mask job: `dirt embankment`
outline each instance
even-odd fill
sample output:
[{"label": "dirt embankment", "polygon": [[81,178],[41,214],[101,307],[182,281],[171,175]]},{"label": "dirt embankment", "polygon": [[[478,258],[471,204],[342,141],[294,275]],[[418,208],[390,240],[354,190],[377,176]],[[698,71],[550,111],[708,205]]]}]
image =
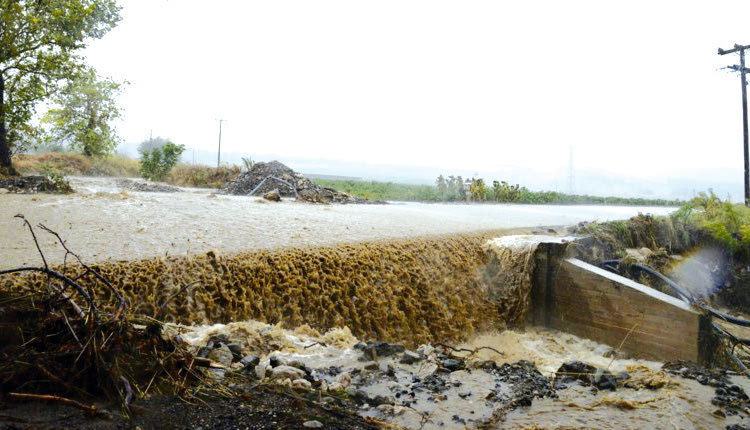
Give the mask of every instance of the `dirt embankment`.
[{"label": "dirt embankment", "polygon": [[709,232],[687,221],[674,217],[655,217],[648,215],[639,215],[628,220],[603,223],[582,223],[572,230],[576,233],[589,236],[571,249],[573,255],[597,266],[604,260],[616,259],[624,262],[623,273],[645,284],[659,289],[663,292],[674,295],[672,290],[664,288],[663,283],[638,270],[630,270],[629,263],[644,263],[675,280],[687,291],[715,306],[750,314],[750,255],[742,250],[733,250],[717,239]]}]

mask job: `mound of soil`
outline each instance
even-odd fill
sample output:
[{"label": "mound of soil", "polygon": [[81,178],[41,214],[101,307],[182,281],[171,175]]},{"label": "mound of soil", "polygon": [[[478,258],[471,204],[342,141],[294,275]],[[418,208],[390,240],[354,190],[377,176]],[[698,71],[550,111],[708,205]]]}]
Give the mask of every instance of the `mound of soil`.
[{"label": "mound of soil", "polygon": [[277,189],[281,197],[295,197],[296,199],[315,203],[355,203],[359,204],[368,203],[381,203],[355,197],[345,193],[318,185],[278,161],[255,163],[250,170],[242,173],[223,187],[222,192],[234,195],[263,195]]}]

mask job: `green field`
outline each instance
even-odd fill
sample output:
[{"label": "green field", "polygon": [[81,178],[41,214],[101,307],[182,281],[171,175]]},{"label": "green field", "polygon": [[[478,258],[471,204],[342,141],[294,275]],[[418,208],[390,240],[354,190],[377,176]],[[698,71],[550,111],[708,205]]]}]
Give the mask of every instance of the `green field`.
[{"label": "green field", "polygon": [[388,182],[345,180],[313,179],[314,183],[348,193],[352,195],[373,200],[406,201],[435,202],[455,202],[468,201],[504,203],[537,204],[586,204],[609,205],[654,206],[680,206],[686,202],[678,200],[611,197],[607,197],[584,195],[573,195],[549,191],[531,191],[522,186],[511,192],[502,192],[494,193],[492,188],[488,188],[482,197],[473,199],[468,192],[466,197],[462,197],[445,192],[441,193],[436,185],[425,185],[403,184]]}]

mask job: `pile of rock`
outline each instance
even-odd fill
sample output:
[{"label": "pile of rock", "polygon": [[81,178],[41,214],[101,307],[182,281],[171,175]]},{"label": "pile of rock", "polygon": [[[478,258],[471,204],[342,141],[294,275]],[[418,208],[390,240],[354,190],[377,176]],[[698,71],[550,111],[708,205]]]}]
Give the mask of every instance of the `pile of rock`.
[{"label": "pile of rock", "polygon": [[315,203],[372,203],[367,200],[354,197],[348,194],[318,185],[278,161],[255,163],[251,169],[241,174],[222,188],[222,192],[233,195],[266,196],[267,200],[276,201],[276,196],[285,197],[293,197],[297,199]]}]

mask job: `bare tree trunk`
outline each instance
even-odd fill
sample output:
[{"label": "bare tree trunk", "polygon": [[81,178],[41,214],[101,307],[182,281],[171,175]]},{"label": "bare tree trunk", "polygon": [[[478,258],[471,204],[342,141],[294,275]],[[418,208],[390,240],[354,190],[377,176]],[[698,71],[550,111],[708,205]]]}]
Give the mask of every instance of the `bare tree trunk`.
[{"label": "bare tree trunk", "polygon": [[4,78],[0,73],[0,174],[5,173],[11,175],[15,175],[16,173],[15,169],[13,168],[9,146],[7,139],[7,134],[5,114],[4,97],[5,83]]}]

